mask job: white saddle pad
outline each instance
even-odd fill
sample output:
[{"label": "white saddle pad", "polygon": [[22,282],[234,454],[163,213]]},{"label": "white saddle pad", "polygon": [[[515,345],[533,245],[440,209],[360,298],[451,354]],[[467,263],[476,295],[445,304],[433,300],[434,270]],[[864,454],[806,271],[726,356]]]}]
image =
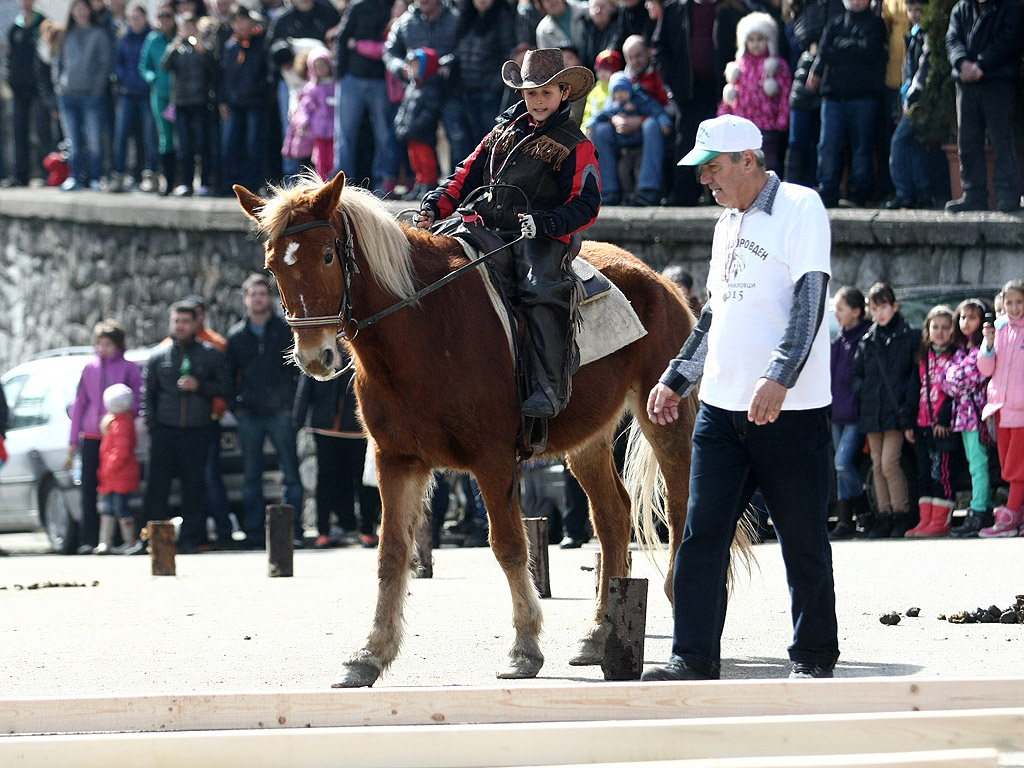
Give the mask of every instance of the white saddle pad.
[{"label": "white saddle pad", "polygon": [[[628,299],[612,282],[611,290],[580,304],[582,326],[575,338],[580,351],[580,367],[612,353],[643,337],[647,333]],[[512,347],[512,336],[508,317],[499,294],[491,281],[487,269],[480,269],[488,295],[505,332],[514,359],[515,351]],[[581,280],[589,279],[597,269],[582,257],[578,256],[573,261],[572,269]],[[470,261],[478,259],[481,254],[460,238],[459,242]]]}]

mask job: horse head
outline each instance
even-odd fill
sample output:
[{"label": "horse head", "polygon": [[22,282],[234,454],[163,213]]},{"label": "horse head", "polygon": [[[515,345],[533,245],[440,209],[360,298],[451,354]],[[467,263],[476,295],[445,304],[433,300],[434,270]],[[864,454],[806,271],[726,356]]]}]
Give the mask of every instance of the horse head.
[{"label": "horse head", "polygon": [[364,312],[372,312],[371,281],[378,292],[403,297],[413,292],[409,245],[403,231],[370,193],[356,187],[345,191],[345,175],[339,172],[330,182],[324,183],[315,174],[303,175],[294,186],[283,188],[272,186],[273,197],[264,200],[238,184],[233,188],[243,210],[265,236],[265,267],[274,274],[295,342],[293,360],[307,374],[321,380],[335,376],[344,358],[339,347],[341,340],[354,337],[356,322],[352,315],[354,303]]}]

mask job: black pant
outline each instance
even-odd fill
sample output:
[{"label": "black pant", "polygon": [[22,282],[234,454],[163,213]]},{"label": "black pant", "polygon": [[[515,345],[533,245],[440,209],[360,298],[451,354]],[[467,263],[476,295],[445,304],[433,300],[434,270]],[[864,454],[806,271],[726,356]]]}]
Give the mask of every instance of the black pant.
[{"label": "black pant", "polygon": [[[19,184],[25,185],[29,183],[32,167],[40,172],[43,157],[53,149],[50,117],[46,106],[37,95],[23,94],[15,92],[13,102],[13,136],[15,163],[14,175]],[[37,148],[34,164],[30,159],[32,138],[31,125],[34,121]]]},{"label": "black pant", "polygon": [[208,427],[183,428],[158,425],[151,428],[147,486],[145,498],[145,513],[150,520],[168,520],[169,495],[172,479],[176,476],[181,482],[181,515],[183,519],[180,535],[180,543],[191,547],[208,542],[205,530],[206,491],[205,468],[209,446],[210,432]]},{"label": "black pant", "polygon": [[984,150],[986,131],[994,152],[994,186],[998,203],[1017,202],[1021,193],[1018,177],[1014,127],[1014,115],[1015,83],[1009,80],[984,80],[974,83],[956,83],[956,106],[959,129],[958,140],[962,185],[965,198],[984,204],[987,200],[987,168]]},{"label": "black pant", "polygon": [[367,447],[367,440],[339,437],[314,433],[317,450],[318,467],[316,496],[318,534],[326,535],[330,534],[330,520],[332,513],[336,516],[339,526],[346,530],[355,530],[357,526],[355,514],[355,500],[358,496],[360,511],[358,529],[362,534],[375,534],[381,511],[381,503],[378,488],[362,484],[362,475]]},{"label": "black pant", "polygon": [[95,547],[98,542],[98,522],[97,499],[98,471],[100,460],[100,440],[92,438],[83,438],[79,445],[81,460],[81,495],[82,517],[80,528],[80,544]]},{"label": "black pant", "polygon": [[[676,163],[693,147],[698,126],[704,119],[714,118],[721,95],[712,82],[699,82],[694,82],[694,97],[689,100],[678,100],[679,111],[676,121],[674,157]],[[669,195],[669,204],[677,206],[693,206],[697,204],[702,190],[697,171],[693,166],[676,166]]]}]

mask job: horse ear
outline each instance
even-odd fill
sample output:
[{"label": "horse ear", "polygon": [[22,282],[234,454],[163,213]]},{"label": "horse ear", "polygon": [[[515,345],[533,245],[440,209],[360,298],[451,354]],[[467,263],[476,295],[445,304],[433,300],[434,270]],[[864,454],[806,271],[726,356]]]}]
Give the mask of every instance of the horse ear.
[{"label": "horse ear", "polygon": [[248,217],[258,222],[258,218],[257,211],[265,205],[265,201],[261,198],[251,192],[243,186],[235,184],[232,188],[243,210]]},{"label": "horse ear", "polygon": [[333,179],[327,183],[316,193],[312,206],[324,219],[329,219],[338,208],[346,179],[343,171],[339,171]]}]

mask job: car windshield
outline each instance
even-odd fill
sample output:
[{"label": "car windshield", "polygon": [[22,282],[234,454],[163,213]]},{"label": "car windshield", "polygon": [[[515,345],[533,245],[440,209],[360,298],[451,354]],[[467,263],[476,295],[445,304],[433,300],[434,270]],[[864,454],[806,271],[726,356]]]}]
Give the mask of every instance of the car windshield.
[{"label": "car windshield", "polygon": [[21,386],[18,398],[10,409],[9,418],[9,429],[13,430],[42,425],[48,421],[49,417],[46,406],[46,399],[51,387],[52,381],[46,376],[27,376]]}]

